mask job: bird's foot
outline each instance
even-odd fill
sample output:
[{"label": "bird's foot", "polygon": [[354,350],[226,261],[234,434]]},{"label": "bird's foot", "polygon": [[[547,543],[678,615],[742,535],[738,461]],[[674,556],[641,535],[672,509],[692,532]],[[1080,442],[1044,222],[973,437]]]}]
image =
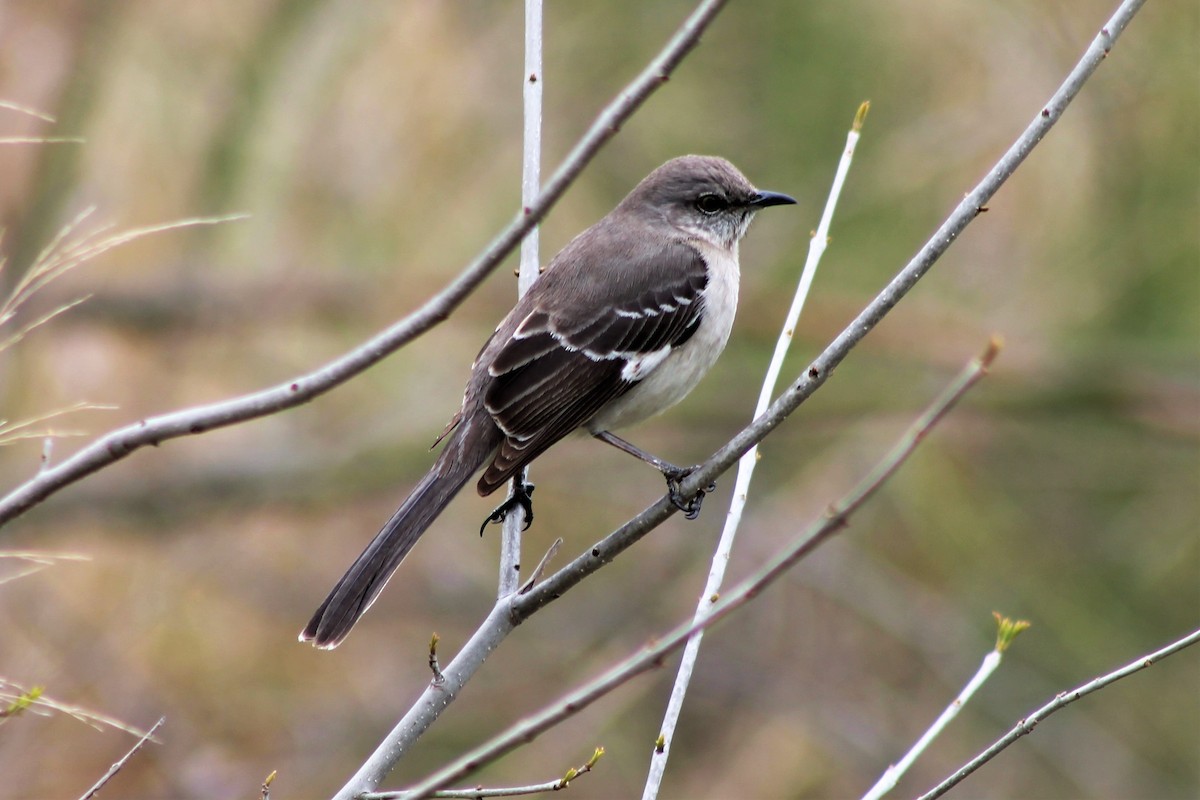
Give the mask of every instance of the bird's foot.
[{"label": "bird's foot", "polygon": [[706,494],[716,491],[715,481],[698,490],[691,498],[684,497],[680,490],[680,483],[701,465],[695,465],[684,468],[668,464],[661,469],[666,480],[668,489],[668,496],[673,505],[683,513],[686,519],[693,520],[699,516],[703,500]]},{"label": "bird's foot", "polygon": [[536,485],[527,481],[517,481],[507,499],[496,508],[482,523],[480,529],[481,537],[489,524],[502,524],[508,513],[519,506],[523,510],[525,522],[522,531],[527,530],[533,522],[533,510],[531,496]]}]

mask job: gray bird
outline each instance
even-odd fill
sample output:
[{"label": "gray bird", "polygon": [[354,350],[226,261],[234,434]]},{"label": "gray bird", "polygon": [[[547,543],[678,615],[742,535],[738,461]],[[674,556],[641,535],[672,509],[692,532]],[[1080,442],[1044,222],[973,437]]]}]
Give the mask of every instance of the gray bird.
[{"label": "gray bird", "polygon": [[[611,433],[661,412],[684,398],[714,363],[727,342],[736,312],[739,281],[738,244],[758,209],[796,202],[789,195],[757,190],[730,162],[717,157],[685,156],[668,161],[645,178],[608,215],[572,240],[552,261],[496,329],[473,362],[462,405],[438,440],[449,439],[435,463],[321,604],[299,638],[322,648],[336,648],[371,604],[405,556],[462,487],[480,468],[479,495],[490,495],[556,442],[579,428],[659,468],[667,478],[670,499],[691,518],[698,514],[701,496],[682,498],[678,482],[691,471],[654,457]],[[514,496],[530,512],[528,492]],[[488,519],[501,520],[511,500]]]}]

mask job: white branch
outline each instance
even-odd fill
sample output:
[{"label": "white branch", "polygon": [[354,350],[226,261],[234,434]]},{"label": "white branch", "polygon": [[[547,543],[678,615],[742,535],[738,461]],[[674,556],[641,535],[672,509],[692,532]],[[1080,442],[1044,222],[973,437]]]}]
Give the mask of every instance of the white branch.
[{"label": "white branch", "polygon": [[985,657],[980,667],[953,701],[900,760],[888,768],[874,786],[863,796],[862,800],[878,800],[894,787],[900,778],[933,741],[937,738],[999,666],[1006,651],[1015,637],[1031,625],[1028,621],[1010,619],[994,612],[998,628],[995,647]]},{"label": "white branch", "polygon": [[1086,695],[1092,693],[1153,664],[1200,641],[1200,628],[1157,651],[1140,657],[1120,669],[1094,679],[1072,690],[1058,694],[1054,699],[1023,719],[1007,734],[961,768],[953,775],[922,796],[917,800],[933,800],[943,795],[977,769],[1025,734],[1031,733],[1036,725],[1055,712]]},{"label": "white branch", "polygon": [[[818,228],[811,239],[808,254],[791,307],[786,317],[761,389],[753,417],[760,417],[766,410],[771,400],[801,313],[822,255],[826,249],[832,217],[854,153],[868,105],[864,102],[857,112],[837,169]],[[758,458],[758,450],[755,444],[739,461],[733,494],[723,530],[712,561],[708,578],[700,597],[695,616],[697,623],[703,618],[720,594],[725,572],[747,500],[751,481]],[[703,637],[703,630],[699,629],[688,642],[681,660],[660,731],[661,746],[654,749],[642,797],[647,800],[657,797],[670,753],[675,731]]]},{"label": "white branch", "polygon": [[[522,205],[525,209],[535,200],[540,190],[540,171],[543,79],[542,60],[543,25],[542,0],[525,0],[525,54],[523,80],[523,105],[524,113],[522,187]],[[497,596],[501,598],[515,591],[520,584],[521,550],[522,531],[529,523],[524,509],[519,506],[509,509],[503,520]],[[539,230],[535,226],[522,241],[518,279],[518,299],[526,293],[539,274]],[[525,484],[528,480],[528,468],[523,468],[510,482],[509,498],[513,496],[518,483]]]}]

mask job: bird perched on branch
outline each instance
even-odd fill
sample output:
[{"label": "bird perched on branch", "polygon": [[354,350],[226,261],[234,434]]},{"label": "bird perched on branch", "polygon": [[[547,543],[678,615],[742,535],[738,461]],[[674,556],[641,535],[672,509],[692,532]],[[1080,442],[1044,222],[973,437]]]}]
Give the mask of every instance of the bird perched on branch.
[{"label": "bird perched on branch", "polygon": [[[759,209],[796,202],[785,194],[757,190],[728,160],[688,155],[670,160],[648,175],[609,214],[575,238],[555,257],[486,342],[472,366],[461,407],[439,439],[448,441],[435,463],[329,594],[299,637],[325,649],[337,646],[371,604],[411,548],[468,480],[482,468],[477,487],[480,495],[490,495],[556,442],[579,428],[655,466],[665,475],[671,501],[692,519],[698,512],[703,492],[687,499],[679,491],[679,482],[691,472],[650,455],[611,432],[656,414],[682,400],[710,368],[726,344],[735,315],[739,281],[738,244]],[[522,504],[531,519],[528,491],[520,480],[511,498],[488,519],[498,522],[514,503]]]}]

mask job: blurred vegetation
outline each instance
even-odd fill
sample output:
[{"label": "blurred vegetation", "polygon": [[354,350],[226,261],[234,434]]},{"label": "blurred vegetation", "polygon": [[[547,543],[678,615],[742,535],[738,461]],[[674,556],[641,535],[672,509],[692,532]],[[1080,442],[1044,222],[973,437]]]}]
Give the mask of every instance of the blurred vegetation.
[{"label": "blurred vegetation", "polygon": [[[1200,132],[1196,3],[1149,3],[1049,138],[932,273],[765,448],[733,572],[742,574],[852,484],[954,372],[997,331],[1008,341],[997,367],[847,532],[707,640],[664,788],[667,797],[846,797],[861,794],[932,720],[992,645],[992,610],[1033,621],[990,684],[896,790],[908,796],[927,788],[1055,693],[1193,629],[1200,606]],[[122,227],[245,210],[250,221],[153,237],[111,253],[55,283],[26,308],[27,320],[83,293],[95,295],[0,357],[0,416],[13,420],[86,401],[120,406],[75,416],[71,425],[97,433],[143,416],[263,388],[338,355],[429,298],[513,215],[519,199],[521,16],[519,3],[9,0],[0,5],[0,97],[54,114],[56,125],[0,109],[0,135],[84,136],[86,144],[0,145],[0,219],[6,286],[85,205]],[[490,607],[497,543],[473,532],[493,502],[464,495],[449,509],[344,647],[327,654],[295,643],[302,622],[431,460],[426,448],[455,408],[474,352],[515,297],[515,282],[504,268],[448,322],[348,386],[290,413],[146,451],[67,490],[3,529],[0,546],[90,555],[0,586],[0,675],[145,727],[164,714],[163,745],[145,748],[110,786],[118,797],[250,797],[272,769],[277,797],[320,797],[341,784],[428,680],[424,647],[436,629],[447,660]],[[854,109],[868,97],[873,108],[790,369],[796,374],[909,257],[1032,117],[1115,7],[1114,1],[731,3],[696,52],[603,153],[543,226],[546,258],[663,160],[688,151],[726,155],[761,186],[795,194],[802,206],[761,219],[745,243],[742,312],[728,352],[692,398],[633,437],[674,461],[700,460],[745,423]],[[625,557],[517,631],[392,778],[398,786],[533,709],[691,612],[722,517],[718,498],[696,523],[673,520]],[[959,797],[1190,798],[1200,784],[1200,655],[1188,651],[1061,713],[969,780]],[[549,3],[546,41],[547,168],[670,35],[690,2]],[[668,670],[641,680],[478,776],[485,785],[552,779],[603,744],[608,755],[570,790],[579,799],[638,794],[672,676]],[[562,535],[572,555],[657,497],[660,479],[613,450],[583,440],[561,445],[536,464],[539,510],[526,561]],[[67,718],[24,715],[3,727],[0,793],[15,799],[78,795],[133,743]],[[13,487],[38,468],[38,441],[0,450],[0,486]]]}]

